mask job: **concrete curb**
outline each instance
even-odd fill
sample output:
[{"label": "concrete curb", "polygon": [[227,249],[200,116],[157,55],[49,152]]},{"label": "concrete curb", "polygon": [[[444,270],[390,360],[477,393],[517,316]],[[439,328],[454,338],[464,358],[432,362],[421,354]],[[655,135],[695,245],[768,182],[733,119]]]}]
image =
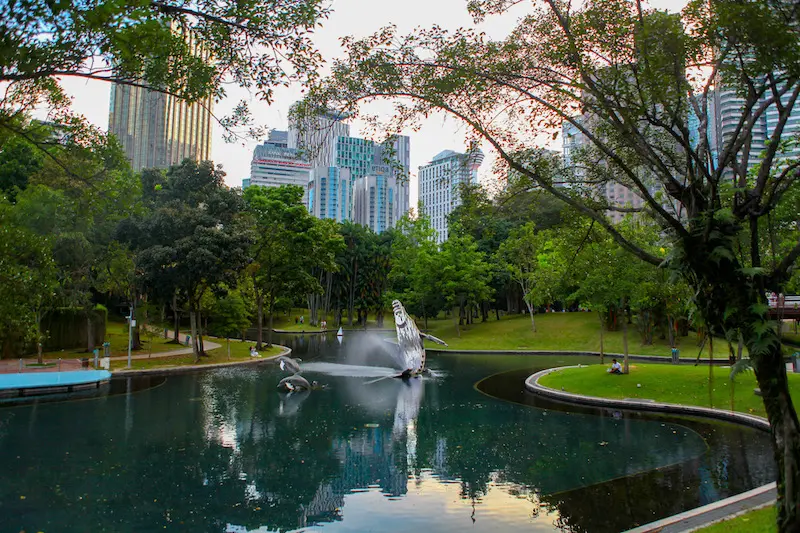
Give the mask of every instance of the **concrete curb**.
[{"label": "concrete curb", "polygon": [[[698,416],[736,423],[764,431],[770,431],[770,425],[767,419],[754,415],[701,407],[656,402],[645,400],[620,400],[581,395],[556,390],[539,384],[538,380],[543,376],[569,368],[580,368],[575,365],[548,369],[533,374],[525,380],[525,387],[531,393],[564,402],[598,407],[607,407],[681,415]],[[670,533],[689,532],[747,511],[763,507],[776,499],[776,484],[773,482],[744,493],[631,529],[627,533]]]},{"label": "concrete curb", "polygon": [[718,409],[656,402],[648,400],[637,400],[629,399],[621,400],[587,396],[555,390],[539,384],[538,380],[542,377],[551,373],[570,368],[576,368],[580,366],[567,366],[552,368],[538,372],[528,377],[525,382],[526,389],[535,394],[566,402],[586,405],[608,407],[675,414],[707,417],[737,423],[765,431],[770,431],[769,422],[763,417]]},{"label": "concrete curb", "polygon": [[[445,354],[468,354],[491,355],[515,355],[538,356],[573,356],[600,357],[600,353],[588,351],[584,352],[576,351],[536,350],[466,350],[442,349],[426,347],[426,351],[430,353]],[[629,360],[642,361],[671,362],[670,356],[645,355],[629,354]],[[728,365],[730,364],[727,358],[715,358],[712,364],[719,365]],[[604,353],[604,357],[611,359],[611,358],[624,359],[624,354],[612,353]],[[679,358],[680,363],[693,363],[697,362],[697,358]],[[708,358],[701,358],[699,361],[704,364],[709,362]]]},{"label": "concrete curb", "polygon": [[290,348],[279,345],[273,345],[283,348],[282,352],[276,355],[263,358],[257,358],[253,359],[212,364],[170,367],[165,368],[120,370],[112,372],[112,379],[116,377],[150,376],[169,375],[197,372],[222,368],[238,366],[256,365],[272,361],[281,356],[289,356],[292,351]]}]

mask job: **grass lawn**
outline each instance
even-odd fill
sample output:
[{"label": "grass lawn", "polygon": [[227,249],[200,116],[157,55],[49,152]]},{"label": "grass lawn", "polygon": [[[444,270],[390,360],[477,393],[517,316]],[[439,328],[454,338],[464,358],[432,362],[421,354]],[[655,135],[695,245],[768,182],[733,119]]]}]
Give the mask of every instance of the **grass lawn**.
[{"label": "grass lawn", "polygon": [[[713,385],[709,394],[709,366],[676,365],[632,363],[629,375],[611,375],[606,372],[607,365],[592,365],[555,372],[541,378],[538,382],[544,386],[573,393],[616,399],[634,398],[641,399],[650,399],[663,402],[733,410],[766,417],[762,399],[752,392],[757,386],[754,374],[750,372],[738,375],[733,383],[729,379],[729,368],[714,367]],[[789,374],[790,389],[796,409],[800,407],[800,374]]]},{"label": "grass lawn", "polygon": [[695,533],[773,533],[777,531],[776,520],[776,510],[772,505],[713,525],[699,530]]},{"label": "grass lawn", "polygon": [[[145,369],[168,368],[183,366],[215,364],[235,361],[250,360],[249,349],[254,343],[230,340],[231,355],[228,359],[226,340],[213,338],[213,342],[220,344],[220,348],[208,351],[209,357],[203,357],[198,363],[194,363],[194,355],[190,354],[159,358],[132,360],[132,369]],[[265,348],[259,352],[262,357],[267,357],[278,355],[282,349],[276,346],[269,349]],[[127,369],[127,361],[123,360],[111,361],[111,371]]]},{"label": "grass lawn", "polygon": [[[467,349],[476,350],[527,350],[600,351],[600,325],[596,313],[572,313],[548,313],[535,315],[537,333],[532,332],[530,318],[525,315],[509,315],[502,317],[500,321],[490,320],[484,323],[477,321],[471,326],[461,328],[461,337],[458,336],[453,319],[428,320],[429,332],[447,342],[451,350]],[[641,337],[634,325],[629,325],[628,338],[630,354],[669,356],[671,351],[667,339],[655,339],[653,345],[645,346],[641,344]],[[604,348],[606,352],[623,353],[622,331],[604,332]],[[685,337],[679,337],[678,342],[682,357],[696,357],[698,350],[695,333]],[[727,357],[727,352],[723,353],[724,341],[715,344],[715,356],[720,358]],[[424,320],[415,320],[420,328],[424,327]],[[708,356],[705,349],[703,356]]]},{"label": "grass lawn", "polygon": [[[127,355],[128,335],[128,327],[125,323],[108,321],[106,331],[106,342],[110,343],[111,356],[118,356]],[[184,346],[171,343],[172,338],[163,338],[163,332],[151,336],[143,330],[140,337],[143,349],[131,351],[135,355],[153,353],[153,354],[182,349]],[[92,357],[84,348],[75,348],[75,349],[46,352],[43,355],[45,359]],[[103,348],[101,344],[98,348],[102,357]],[[37,355],[33,354],[26,357],[34,357]]]}]

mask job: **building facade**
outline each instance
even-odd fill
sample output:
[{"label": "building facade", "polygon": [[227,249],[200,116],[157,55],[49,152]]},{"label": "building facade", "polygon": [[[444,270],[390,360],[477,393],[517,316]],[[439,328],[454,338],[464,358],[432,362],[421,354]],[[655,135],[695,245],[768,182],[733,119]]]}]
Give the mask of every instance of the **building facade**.
[{"label": "building facade", "polygon": [[294,185],[302,187],[304,192],[303,204],[307,205],[308,184],[311,178],[312,167],[310,163],[303,159],[298,150],[287,147],[287,131],[272,130],[267,141],[260,145],[256,146],[251,163],[251,173],[249,179],[243,182],[243,188],[250,186],[278,187],[285,185]]},{"label": "building facade", "polygon": [[200,161],[211,159],[211,115],[212,103],[211,99],[192,104],[173,96],[143,88],[126,85],[114,84],[111,89],[109,124],[109,132],[117,137],[131,163],[133,170],[138,172],[145,168],[167,168],[188,158]]},{"label": "building facade", "polygon": [[312,172],[312,179],[308,184],[308,210],[314,216],[321,219],[331,219],[342,222],[350,219],[352,194],[350,173],[348,169],[343,169],[335,166],[314,168]]},{"label": "building facade", "polygon": [[353,204],[352,208],[353,222],[366,226],[376,233],[380,233],[395,226],[397,210],[395,206],[397,191],[397,179],[389,165],[375,165],[370,173],[365,176],[355,180],[353,187]]},{"label": "building facade", "polygon": [[319,114],[313,117],[305,117],[298,119],[293,109],[290,113],[289,127],[287,134],[287,147],[298,150],[302,156],[306,160],[315,168],[326,168],[336,166],[337,154],[337,142],[340,137],[350,137],[350,125],[346,122],[347,116],[333,111]]},{"label": "building facade", "polygon": [[429,164],[419,167],[419,198],[423,212],[430,218],[432,226],[437,234],[437,243],[442,243],[448,239],[448,215],[461,204],[459,190],[461,184],[478,184],[478,170],[484,158],[484,154],[477,148],[468,154],[455,152],[451,150],[445,150],[436,155]]}]

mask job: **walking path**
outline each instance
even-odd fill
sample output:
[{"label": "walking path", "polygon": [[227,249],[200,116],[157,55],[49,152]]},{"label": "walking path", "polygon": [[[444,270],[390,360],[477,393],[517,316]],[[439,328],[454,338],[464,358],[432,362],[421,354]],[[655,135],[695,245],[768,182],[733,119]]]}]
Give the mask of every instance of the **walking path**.
[{"label": "walking path", "polygon": [[[29,373],[77,371],[82,370],[81,359],[84,358],[93,359],[92,355],[87,353],[77,357],[62,358],[59,365],[58,360],[48,359],[44,361],[47,363],[55,363],[51,366],[38,367],[26,366],[30,364],[35,363],[36,359],[32,358],[22,358],[22,367],[20,367],[20,359],[16,359],[0,360],[0,374],[23,373]],[[136,360],[162,358],[192,354],[192,347],[186,347],[164,352],[150,354],[146,353],[138,353],[130,355],[132,360]],[[206,351],[222,348],[220,344],[204,339],[204,347]],[[109,358],[112,361],[127,361],[127,355],[113,356]],[[168,331],[168,335],[172,336],[174,332]]]},{"label": "walking path", "polygon": [[[649,411],[673,414],[709,417],[746,425],[764,431],[770,431],[770,424],[765,418],[747,414],[717,409],[630,399],[621,400],[581,395],[553,389],[539,384],[539,379],[547,374],[575,366],[546,369],[528,377],[525,382],[526,389],[532,393],[568,403],[642,411]],[[701,507],[629,530],[627,533],[686,533],[730,517],[765,506],[776,499],[776,486],[774,482],[747,492]]]}]

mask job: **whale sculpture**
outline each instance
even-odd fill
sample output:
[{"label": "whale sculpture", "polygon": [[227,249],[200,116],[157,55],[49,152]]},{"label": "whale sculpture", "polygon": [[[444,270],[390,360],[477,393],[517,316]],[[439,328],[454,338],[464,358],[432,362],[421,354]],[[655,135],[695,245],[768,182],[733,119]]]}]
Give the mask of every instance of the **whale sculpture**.
[{"label": "whale sculpture", "polygon": [[280,356],[276,359],[281,369],[281,370],[295,374],[300,373],[300,368],[299,363],[302,361],[299,359],[292,358],[285,356]]},{"label": "whale sculpture", "polygon": [[433,336],[420,332],[412,318],[408,315],[400,300],[393,300],[392,305],[395,322],[401,364],[403,365],[403,372],[399,377],[407,378],[422,374],[425,370],[425,350],[423,344],[424,339],[447,346],[445,342]]}]

